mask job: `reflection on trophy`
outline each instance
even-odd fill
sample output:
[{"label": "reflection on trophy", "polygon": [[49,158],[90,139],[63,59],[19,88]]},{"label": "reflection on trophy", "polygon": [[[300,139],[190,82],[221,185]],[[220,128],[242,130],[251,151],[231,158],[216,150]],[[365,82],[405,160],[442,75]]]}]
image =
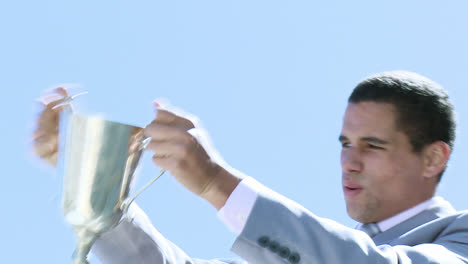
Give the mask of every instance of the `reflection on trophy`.
[{"label": "reflection on trophy", "polygon": [[71,224],[77,237],[77,247],[73,257],[73,264],[83,264],[88,263],[87,256],[94,241],[104,232],[117,224],[133,199],[128,198],[130,185],[135,175],[146,141],[144,140],[142,128],[105,120],[98,117],[75,115],[69,107],[61,113],[60,126],[59,168],[63,171],[63,210],[66,221]]}]

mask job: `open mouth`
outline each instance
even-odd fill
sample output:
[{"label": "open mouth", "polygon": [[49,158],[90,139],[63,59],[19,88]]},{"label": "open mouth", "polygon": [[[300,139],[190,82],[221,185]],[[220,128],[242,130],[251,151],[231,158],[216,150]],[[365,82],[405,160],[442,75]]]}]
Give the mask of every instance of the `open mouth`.
[{"label": "open mouth", "polygon": [[343,189],[345,196],[352,197],[358,195],[363,189],[362,187],[354,186],[344,186]]}]

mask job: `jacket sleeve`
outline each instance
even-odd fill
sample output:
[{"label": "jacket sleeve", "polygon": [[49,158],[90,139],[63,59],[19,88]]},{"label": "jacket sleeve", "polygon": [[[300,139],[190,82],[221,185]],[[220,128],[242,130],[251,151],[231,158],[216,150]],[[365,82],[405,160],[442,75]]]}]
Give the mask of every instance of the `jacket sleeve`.
[{"label": "jacket sleeve", "polygon": [[433,243],[424,243],[412,246],[398,245],[393,246],[387,245],[378,246],[363,232],[346,227],[331,220],[318,217],[294,202],[262,186],[246,225],[234,244],[232,250],[252,264],[279,264],[289,263],[320,264],[324,263],[331,264],[356,263],[363,264],[427,264],[431,263],[450,264],[468,263],[468,218],[458,219],[457,223],[463,223],[454,228],[448,227],[442,232],[445,234],[436,239]]},{"label": "jacket sleeve", "polygon": [[190,257],[176,245],[162,236],[153,226],[151,222],[144,212],[135,204],[132,204],[126,217],[114,228],[101,235],[92,247],[92,251],[103,264],[126,264],[133,263],[144,264],[148,263],[155,264],[239,264],[246,262],[239,260],[222,260],[218,259],[210,260],[203,260]]}]

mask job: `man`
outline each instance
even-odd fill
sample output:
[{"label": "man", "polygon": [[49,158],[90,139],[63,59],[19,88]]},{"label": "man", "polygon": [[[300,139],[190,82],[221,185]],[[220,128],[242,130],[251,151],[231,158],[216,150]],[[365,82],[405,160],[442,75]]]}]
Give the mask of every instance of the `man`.
[{"label": "man", "polygon": [[[468,263],[468,211],[456,212],[449,203],[434,194],[448,162],[455,137],[455,125],[453,108],[443,88],[426,78],[410,72],[387,72],[367,78],[356,87],[349,98],[339,139],[342,145],[341,159],[343,188],[348,214],[360,223],[358,230],[348,228],[330,220],[318,217],[294,202],[270,190],[254,180],[231,168],[216,156],[198,136],[193,122],[160,106],[155,120],[145,128],[145,135],[152,138],[148,148],[154,152],[153,160],[156,165],[167,170],[188,189],[208,201],[217,209],[222,220],[239,235],[231,250],[250,263],[388,263],[396,264],[423,263]],[[159,234],[141,210],[134,204],[127,215],[116,227],[101,236],[94,246],[94,252],[104,263],[226,263],[218,260],[207,261],[191,258],[176,246]],[[54,164],[56,157],[57,112],[51,109],[58,101],[47,104],[41,116],[37,132],[36,151],[42,157]],[[66,91],[62,89],[57,92],[66,97]]]}]

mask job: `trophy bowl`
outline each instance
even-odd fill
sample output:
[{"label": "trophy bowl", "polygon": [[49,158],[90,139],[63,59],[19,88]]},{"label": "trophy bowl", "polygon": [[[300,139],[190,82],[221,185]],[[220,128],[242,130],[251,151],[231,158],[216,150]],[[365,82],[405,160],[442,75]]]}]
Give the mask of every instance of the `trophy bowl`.
[{"label": "trophy bowl", "polygon": [[66,222],[72,226],[77,238],[77,246],[73,256],[73,264],[88,264],[87,256],[94,242],[100,234],[117,225],[129,204],[128,197],[131,183],[135,176],[145,143],[143,128],[110,121],[94,116],[81,116],[73,113],[70,108],[62,111],[60,118],[59,149],[59,168],[63,174],[63,198],[62,207]]}]

